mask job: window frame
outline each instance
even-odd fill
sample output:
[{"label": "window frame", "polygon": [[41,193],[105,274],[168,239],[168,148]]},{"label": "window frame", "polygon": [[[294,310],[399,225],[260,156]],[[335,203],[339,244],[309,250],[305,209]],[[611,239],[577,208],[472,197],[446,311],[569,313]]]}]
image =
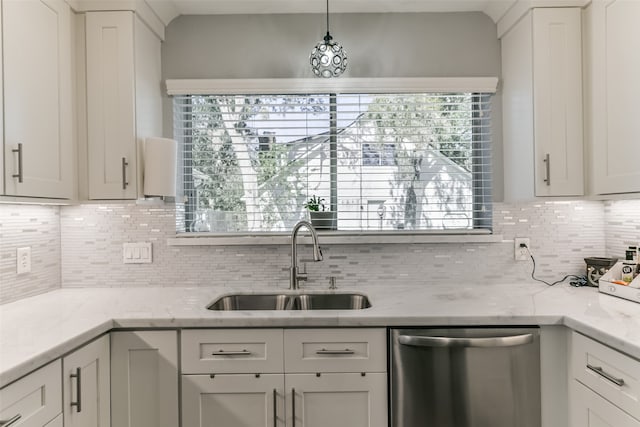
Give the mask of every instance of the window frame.
[{"label": "window frame", "polygon": [[[488,97],[496,92],[498,79],[493,77],[468,78],[346,78],[334,79],[171,79],[166,81],[167,95],[233,95],[241,93],[284,95],[302,93],[310,94],[317,93],[337,93],[342,94],[365,93],[373,94],[377,93],[454,92],[464,92],[481,93]],[[500,236],[495,235],[492,230],[485,228],[476,228],[484,225],[474,220],[474,229],[458,230],[440,230],[344,231],[334,230],[324,234],[333,236],[337,243],[343,242],[355,243],[359,241],[370,242],[372,237],[379,237],[381,241],[396,243],[413,241],[419,244],[421,235],[425,237],[427,241],[456,241],[465,236],[488,237],[479,241],[496,241]],[[204,243],[202,239],[208,237],[208,244],[258,244],[260,237],[266,238],[265,242],[275,242],[274,238],[278,236],[288,236],[288,232],[227,232],[223,233],[203,232],[186,232],[177,224],[177,235],[181,238],[199,237],[199,243]],[[474,166],[473,175],[487,173],[481,169]],[[477,197],[486,197],[486,194],[477,194],[474,189],[474,205]],[[480,116],[473,120],[483,120]],[[353,241],[354,236],[360,238]]]}]

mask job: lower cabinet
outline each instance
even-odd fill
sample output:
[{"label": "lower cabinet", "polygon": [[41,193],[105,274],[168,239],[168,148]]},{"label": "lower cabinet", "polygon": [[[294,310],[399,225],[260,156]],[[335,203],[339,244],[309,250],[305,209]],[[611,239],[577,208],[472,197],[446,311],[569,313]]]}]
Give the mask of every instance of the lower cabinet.
[{"label": "lower cabinet", "polygon": [[63,409],[65,427],[110,427],[111,422],[110,415],[110,346],[109,335],[105,335],[63,358]]},{"label": "lower cabinet", "polygon": [[277,426],[323,427],[382,427],[387,425],[386,373],[320,373],[316,374],[235,374],[205,375],[184,375],[182,379],[182,397],[183,427],[205,427],[213,424],[232,427]]},{"label": "lower cabinet", "polygon": [[175,427],[179,425],[178,406],[179,399],[178,388],[178,344],[176,331],[125,331],[127,332],[111,332],[111,402],[113,427]]},{"label": "lower cabinet", "polygon": [[284,396],[284,374],[221,374],[219,375],[183,375],[182,380],[182,422],[183,427],[203,427],[212,425],[245,427],[268,426],[281,427],[285,425]]},{"label": "lower cabinet", "polygon": [[640,422],[582,384],[577,381],[573,381],[572,388],[571,415],[572,423],[572,427],[640,427]]},{"label": "lower cabinet", "polygon": [[571,368],[570,387],[570,427],[640,427],[640,361],[573,331],[571,338],[571,349],[570,362]]},{"label": "lower cabinet", "polygon": [[322,427],[328,426],[337,427],[382,427],[387,425],[387,414],[386,373],[323,373],[319,374],[285,374],[285,388],[287,395],[287,405],[286,410],[287,426]]},{"label": "lower cabinet", "polygon": [[186,330],[182,332],[182,427],[201,427],[215,425],[230,427],[272,426],[277,427],[387,427],[387,413],[386,333],[385,329],[363,328],[359,329],[300,329],[293,330],[271,329],[252,329]]},{"label": "lower cabinet", "polygon": [[7,427],[11,426],[30,427],[61,427],[62,390],[60,381],[61,365],[59,359],[49,364],[5,387],[0,390],[0,426]]}]

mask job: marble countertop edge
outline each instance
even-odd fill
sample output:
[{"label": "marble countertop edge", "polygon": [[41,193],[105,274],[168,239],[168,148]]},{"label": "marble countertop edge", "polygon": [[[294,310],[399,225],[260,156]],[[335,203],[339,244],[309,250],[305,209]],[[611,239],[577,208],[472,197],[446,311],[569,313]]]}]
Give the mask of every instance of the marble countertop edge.
[{"label": "marble countertop edge", "polygon": [[[407,327],[563,325],[640,360],[640,305],[599,293],[593,288],[572,288],[568,286],[547,287],[529,283],[518,283],[512,285],[452,286],[423,284],[419,286],[362,287],[354,291],[368,294],[374,305],[371,309],[350,311],[276,312],[213,312],[204,308],[217,296],[229,293],[230,287],[204,288],[66,288],[0,306],[0,388],[48,363],[71,352],[92,340],[112,330],[140,329],[310,327]],[[268,289],[251,292],[274,292]]]}]

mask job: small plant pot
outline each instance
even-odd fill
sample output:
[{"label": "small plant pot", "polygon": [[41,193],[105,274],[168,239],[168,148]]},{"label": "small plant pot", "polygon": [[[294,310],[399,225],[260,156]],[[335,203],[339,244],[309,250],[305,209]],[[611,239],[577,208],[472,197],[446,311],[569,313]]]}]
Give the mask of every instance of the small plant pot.
[{"label": "small plant pot", "polygon": [[333,211],[309,211],[309,215],[311,223],[317,230],[337,230],[337,212]]}]

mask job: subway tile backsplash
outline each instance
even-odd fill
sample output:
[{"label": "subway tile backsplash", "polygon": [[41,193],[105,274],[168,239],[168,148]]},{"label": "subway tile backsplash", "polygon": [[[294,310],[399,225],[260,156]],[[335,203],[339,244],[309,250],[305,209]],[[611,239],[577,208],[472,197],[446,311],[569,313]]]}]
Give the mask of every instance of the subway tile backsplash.
[{"label": "subway tile backsplash", "polygon": [[[0,304],[62,287],[154,286],[176,286],[241,285],[262,288],[287,287],[290,252],[289,245],[228,247],[212,246],[167,246],[166,240],[175,235],[175,212],[173,206],[153,207],[130,204],[93,204],[64,207],[2,204],[0,208]],[[498,203],[494,206],[494,232],[503,236],[503,242],[487,244],[418,244],[340,245],[324,246],[325,261],[307,264],[310,281],[302,286],[317,288],[328,286],[328,276],[338,276],[338,287],[357,287],[365,283],[388,285],[403,283],[472,283],[530,281],[531,262],[513,262],[513,237],[529,237],[537,263],[537,276],[548,281],[558,280],[566,274],[582,274],[584,267],[583,258],[587,256],[623,256],[625,247],[640,242],[640,200],[602,201],[541,202],[512,204]],[[126,242],[151,242],[153,246],[153,264],[122,264],[122,244]],[[32,273],[16,276],[16,247],[32,247]],[[300,248],[301,259],[310,258],[309,248]]]},{"label": "subway tile backsplash", "polygon": [[[60,259],[60,208],[55,206],[21,205],[0,204],[0,303],[6,303],[59,288],[61,284]],[[16,249],[22,247],[31,247],[31,273],[16,275]]]},{"label": "subway tile backsplash", "polygon": [[[306,287],[326,287],[329,275],[338,277],[339,286],[356,287],[364,283],[390,284],[444,282],[507,283],[530,280],[531,262],[513,262],[513,237],[530,237],[532,250],[537,262],[537,276],[549,281],[557,280],[568,273],[579,274],[584,270],[584,256],[603,256],[605,248],[604,209],[602,202],[573,201],[512,204],[497,203],[494,208],[494,229],[505,238],[502,243],[470,244],[423,244],[323,245],[325,262],[307,264],[309,277]],[[153,207],[108,204],[63,207],[61,215],[62,239],[62,284],[69,287],[100,286],[177,286],[238,285],[257,287],[288,287],[289,245],[259,246],[167,246],[166,239],[175,236],[175,214],[173,206]],[[122,243],[149,241],[153,243],[153,264],[122,264]],[[310,258],[307,247],[300,250],[300,258]]]},{"label": "subway tile backsplash", "polygon": [[608,201],[604,203],[606,239],[606,253],[610,256],[614,256],[621,259],[624,257],[626,248],[631,245],[635,246],[640,245],[640,200],[622,200],[618,201]]}]

